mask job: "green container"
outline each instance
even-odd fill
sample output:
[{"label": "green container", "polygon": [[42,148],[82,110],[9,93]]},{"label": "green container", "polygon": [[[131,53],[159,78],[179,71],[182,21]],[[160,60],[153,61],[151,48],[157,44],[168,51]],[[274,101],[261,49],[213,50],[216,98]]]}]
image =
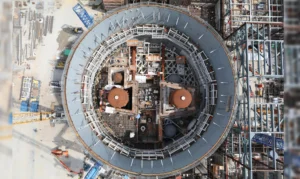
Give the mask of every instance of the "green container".
[{"label": "green container", "polygon": [[67,49],[65,50],[64,51],[64,55],[67,56],[70,54],[71,50],[72,49]]}]

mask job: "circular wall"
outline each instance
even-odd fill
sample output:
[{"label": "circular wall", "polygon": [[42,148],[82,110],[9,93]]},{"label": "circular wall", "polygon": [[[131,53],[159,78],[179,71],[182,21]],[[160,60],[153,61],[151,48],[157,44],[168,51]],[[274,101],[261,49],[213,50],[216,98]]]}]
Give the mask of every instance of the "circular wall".
[{"label": "circular wall", "polygon": [[[103,163],[108,165],[121,172],[131,175],[138,175],[148,177],[163,177],[178,174],[187,170],[198,164],[202,160],[210,156],[222,143],[225,139],[233,123],[233,111],[235,104],[235,84],[233,71],[229,59],[228,52],[221,38],[213,29],[213,28],[201,19],[190,16],[188,11],[170,5],[150,4],[134,4],[129,6],[125,6],[108,13],[102,20],[98,22],[87,32],[82,37],[73,47],[64,70],[63,80],[63,93],[62,91],[64,109],[70,125],[77,134],[78,138],[92,156]],[[207,98],[214,100],[207,100],[207,114],[202,112],[203,120],[199,120],[199,127],[201,131],[197,137],[193,138],[193,144],[169,157],[153,160],[147,160],[131,157],[121,152],[117,152],[110,147],[101,139],[101,135],[95,131],[93,126],[95,115],[89,101],[88,97],[92,98],[91,86],[89,86],[94,76],[94,72],[97,68],[101,68],[101,64],[90,64],[97,58],[97,51],[102,48],[101,44],[109,39],[112,39],[111,35],[125,30],[129,30],[133,27],[148,24],[155,24],[175,29],[189,37],[190,41],[204,52],[214,70],[214,79],[206,80],[203,84],[207,90]],[[200,59],[194,59],[194,63],[198,64]],[[193,59],[194,54],[187,54]]]}]

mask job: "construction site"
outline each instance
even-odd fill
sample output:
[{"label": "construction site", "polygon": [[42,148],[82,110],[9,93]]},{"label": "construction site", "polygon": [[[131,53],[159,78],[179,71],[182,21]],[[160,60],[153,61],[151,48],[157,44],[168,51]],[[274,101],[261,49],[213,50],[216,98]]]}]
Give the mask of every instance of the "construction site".
[{"label": "construction site", "polygon": [[[297,178],[300,159],[298,149],[299,137],[295,131],[297,126],[297,103],[285,105],[284,97],[298,99],[297,90],[297,71],[298,63],[288,63],[284,60],[297,49],[292,41],[285,43],[284,22],[291,36],[295,34],[296,24],[293,20],[292,8],[298,1],[286,0],[182,0],[158,1],[92,0],[13,1],[13,43],[14,59],[12,97],[12,112],[9,120],[13,127],[12,137],[16,138],[17,157],[26,156],[22,162],[13,161],[18,166],[29,164],[20,172],[13,175],[17,178],[70,178],[74,176],[85,179],[108,178],[114,179],[121,178],[141,179],[145,178],[194,179],[270,179]],[[286,164],[286,149],[291,149],[287,159],[295,158]],[[295,147],[286,144],[286,140],[295,141]],[[284,114],[289,110],[290,119],[285,119]],[[289,8],[288,17],[284,17],[285,8]],[[290,72],[293,77],[285,78],[286,71]],[[288,86],[289,93],[285,93],[284,85]],[[285,55],[285,46],[291,48]],[[48,170],[41,170],[42,165],[47,166]],[[287,130],[292,132],[285,136]],[[18,148],[25,148],[22,152]]]}]

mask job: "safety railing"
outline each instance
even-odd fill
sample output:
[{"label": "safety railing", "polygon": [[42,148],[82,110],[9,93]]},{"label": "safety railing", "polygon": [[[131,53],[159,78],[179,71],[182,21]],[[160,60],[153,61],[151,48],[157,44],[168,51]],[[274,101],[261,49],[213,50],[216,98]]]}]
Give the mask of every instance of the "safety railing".
[{"label": "safety railing", "polygon": [[[204,52],[199,50],[189,41],[189,37],[183,34],[177,33],[179,32],[173,29],[169,29],[168,33],[165,32],[165,27],[161,26],[151,25],[153,26],[139,26],[118,33],[100,45],[91,58],[91,62],[86,66],[88,72],[84,75],[92,75],[100,68],[95,68],[95,66],[101,67],[104,62],[106,57],[110,54],[112,50],[116,48],[127,40],[135,37],[141,35],[163,35],[163,38],[167,39],[181,45],[185,50],[192,54],[192,58],[194,61],[194,69],[201,80],[202,83],[207,83],[211,80],[207,69],[204,63],[204,59],[201,57],[206,56]],[[168,146],[167,148],[154,150],[144,150],[129,148],[125,146],[120,144],[110,137],[111,133],[103,125],[94,121],[99,120],[99,119],[94,110],[90,107],[89,112],[90,113],[89,118],[92,122],[90,123],[94,131],[97,128],[97,133],[105,136],[105,140],[104,143],[114,150],[116,150],[125,155],[129,155],[132,157],[141,157],[147,159],[155,159],[169,157],[164,155],[165,154],[171,155],[174,153],[181,150],[185,150],[190,147],[192,143],[196,141],[194,138],[204,130],[205,131],[208,125],[205,120],[202,114],[197,118],[197,122],[195,126],[189,133]],[[93,78],[84,77],[84,83],[92,83],[84,86],[84,91],[87,92],[91,90],[93,82],[88,80]],[[83,94],[85,104],[87,101],[86,97],[90,97],[85,93]],[[210,100],[208,92],[206,100]],[[196,134],[195,132],[198,127],[199,129]],[[206,112],[207,108],[202,112]],[[209,88],[205,89],[209,91]],[[88,108],[89,106],[85,106]],[[93,119],[91,119],[91,115]]]}]

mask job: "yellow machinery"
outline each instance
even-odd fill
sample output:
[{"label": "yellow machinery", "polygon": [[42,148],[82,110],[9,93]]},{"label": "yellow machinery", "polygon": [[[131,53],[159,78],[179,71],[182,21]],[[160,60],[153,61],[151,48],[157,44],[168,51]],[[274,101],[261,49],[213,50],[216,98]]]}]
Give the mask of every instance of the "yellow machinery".
[{"label": "yellow machinery", "polygon": [[63,61],[58,61],[56,65],[56,68],[59,69],[63,69],[65,64],[65,62]]},{"label": "yellow machinery", "polygon": [[35,122],[46,120],[50,120],[51,118],[51,114],[54,114],[51,112],[24,112],[20,113],[14,113],[12,114],[13,120],[13,125],[17,124],[21,124]]},{"label": "yellow machinery", "polygon": [[6,125],[0,126],[0,141],[7,140],[11,139],[13,137],[12,132],[13,126],[14,125],[19,124],[23,124],[35,122],[41,121],[48,120],[52,119],[53,113],[51,112],[23,112],[19,113],[13,113],[12,116],[13,120],[12,121],[13,125],[9,125]]}]

